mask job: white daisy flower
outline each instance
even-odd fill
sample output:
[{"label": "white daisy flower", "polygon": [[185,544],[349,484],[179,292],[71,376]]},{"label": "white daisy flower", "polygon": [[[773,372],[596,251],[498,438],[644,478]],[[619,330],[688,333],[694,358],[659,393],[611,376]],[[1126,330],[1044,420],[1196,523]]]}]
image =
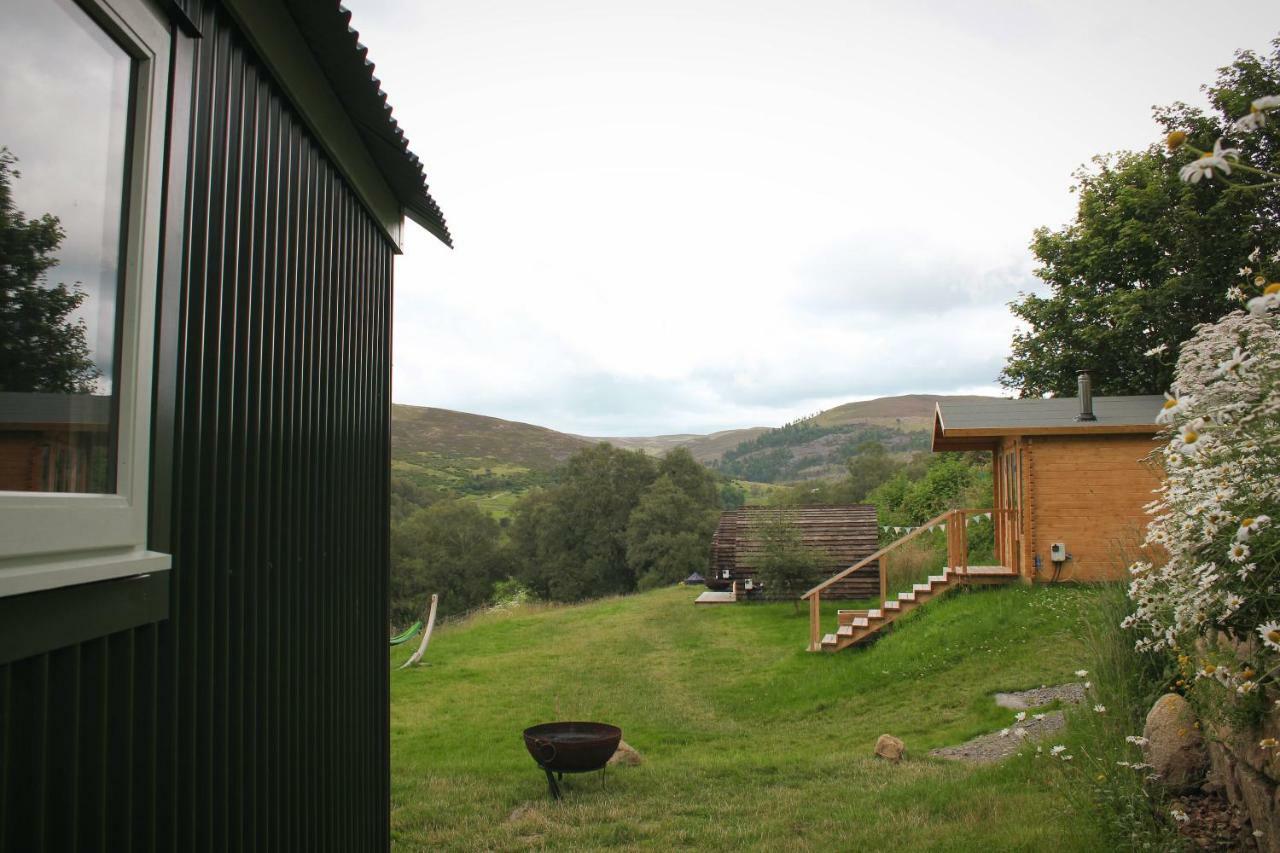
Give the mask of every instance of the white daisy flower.
[{"label": "white daisy flower", "polygon": [[1273,282],[1266,286],[1262,295],[1248,300],[1246,306],[1251,315],[1260,316],[1275,308],[1280,306],[1280,282]]},{"label": "white daisy flower", "polygon": [[1271,96],[1265,96],[1254,100],[1250,107],[1259,111],[1268,111],[1280,108],[1280,95],[1273,95]]},{"label": "white daisy flower", "polygon": [[1268,621],[1258,626],[1256,630],[1265,644],[1269,647],[1275,650],[1280,650],[1280,622],[1272,621]]},{"label": "white daisy flower", "polygon": [[1231,547],[1228,556],[1231,561],[1237,563],[1242,563],[1250,556],[1250,550],[1247,545],[1242,542],[1234,542]]},{"label": "white daisy flower", "polygon": [[1254,534],[1258,532],[1270,522],[1269,516],[1263,515],[1242,518],[1237,532],[1235,538],[1237,542],[1245,542]]},{"label": "white daisy flower", "polygon": [[1255,691],[1258,685],[1253,680],[1246,680],[1237,687],[1237,692],[1241,695],[1246,695]]},{"label": "white daisy flower", "polygon": [[1242,302],[1246,301],[1246,295],[1242,289],[1237,285],[1233,285],[1227,289],[1226,294],[1227,298],[1234,302]]},{"label": "white daisy flower", "polygon": [[1088,671],[1084,669],[1081,669],[1074,672],[1076,677],[1083,678],[1088,676]]},{"label": "white daisy flower", "polygon": [[1165,353],[1168,349],[1168,343],[1162,343],[1144,352],[1144,355],[1150,357]]},{"label": "white daisy flower", "polygon": [[1204,437],[1200,430],[1204,428],[1203,419],[1197,419],[1183,425],[1178,436],[1174,441],[1177,450],[1184,454],[1191,454],[1197,452],[1203,445]]},{"label": "white daisy flower", "polygon": [[1157,415],[1155,421],[1162,424],[1171,423],[1174,417],[1186,410],[1192,401],[1190,397],[1179,398],[1167,392],[1165,394],[1165,400],[1160,411]]},{"label": "white daisy flower", "polygon": [[1231,175],[1230,161],[1239,159],[1239,148],[1222,148],[1222,139],[1217,139],[1211,152],[1206,152],[1193,162],[1182,167],[1179,173],[1180,179],[1187,183],[1196,184],[1203,178],[1212,179],[1215,168],[1225,175]]},{"label": "white daisy flower", "polygon": [[1083,684],[1084,689],[1088,690],[1091,689],[1092,685],[1091,681],[1085,681]]},{"label": "white daisy flower", "polygon": [[1010,728],[1004,728],[999,732],[999,736],[1003,738],[1009,736],[1010,732]]},{"label": "white daisy flower", "polygon": [[1253,360],[1251,356],[1239,347],[1235,347],[1232,356],[1225,361],[1220,363],[1215,373],[1215,377],[1221,377],[1231,374],[1238,374],[1241,368],[1249,366]]},{"label": "white daisy flower", "polygon": [[1025,711],[1021,711],[1015,714],[1015,721],[1021,722],[1025,720],[1027,715]]},{"label": "white daisy flower", "polygon": [[1174,807],[1170,812],[1170,814],[1178,823],[1187,823],[1190,819],[1186,812]]},{"label": "white daisy flower", "polygon": [[1142,736],[1130,735],[1125,738],[1126,742],[1136,745],[1140,747],[1145,746],[1149,743],[1148,739]]},{"label": "white daisy flower", "polygon": [[1251,109],[1250,112],[1242,116],[1232,123],[1231,128],[1234,131],[1240,133],[1250,133],[1266,125],[1266,113],[1260,110]]},{"label": "white daisy flower", "polygon": [[1096,704],[1093,708],[1094,711],[1099,714],[1106,713],[1107,710],[1105,706],[1101,704]]},{"label": "white daisy flower", "polygon": [[1055,757],[1066,751],[1065,745],[1054,745],[1050,750],[1050,755],[1055,756]]}]

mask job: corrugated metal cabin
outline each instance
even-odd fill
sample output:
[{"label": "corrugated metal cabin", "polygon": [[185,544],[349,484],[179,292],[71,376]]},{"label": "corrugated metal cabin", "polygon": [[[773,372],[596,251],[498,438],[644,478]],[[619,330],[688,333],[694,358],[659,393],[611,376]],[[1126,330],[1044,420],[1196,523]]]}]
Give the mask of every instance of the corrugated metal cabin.
[{"label": "corrugated metal cabin", "polygon": [[[27,252],[3,283],[32,304],[62,283],[79,303],[36,318],[57,336],[80,324],[79,341],[44,356],[0,342],[0,387],[6,410],[26,413],[0,426],[0,437],[29,463],[41,447],[71,460],[65,476],[25,463],[0,469],[0,851],[222,851],[229,850],[386,851],[389,847],[388,507],[392,266],[407,216],[448,244],[449,232],[344,9],[334,0],[17,0],[6,4],[0,35],[0,189],[6,245]],[[33,239],[46,212],[60,223],[50,268]]]},{"label": "corrugated metal cabin", "polygon": [[1160,480],[1159,470],[1148,456],[1157,447],[1155,418],[1164,400],[1158,396],[1091,397],[1087,376],[1082,374],[1079,398],[1001,399],[936,404],[932,447],[933,451],[991,451],[996,506],[996,559],[1026,582],[1060,580],[1090,581],[1115,580],[1125,577],[1126,554],[1131,557],[1142,538],[1147,517],[1144,510]]},{"label": "corrugated metal cabin", "polygon": [[[822,562],[819,575],[824,577],[861,561],[878,549],[878,532],[876,508],[871,505],[811,505],[790,507],[747,506],[723,512],[713,538],[709,572],[705,584],[713,590],[727,590],[737,585],[740,596],[753,599],[771,599],[767,589],[762,590],[756,579],[757,567],[763,548],[760,527],[780,518],[798,529],[804,545],[821,555]],[[852,600],[874,597],[880,590],[879,563],[873,562],[839,581],[832,589],[831,597]]]}]

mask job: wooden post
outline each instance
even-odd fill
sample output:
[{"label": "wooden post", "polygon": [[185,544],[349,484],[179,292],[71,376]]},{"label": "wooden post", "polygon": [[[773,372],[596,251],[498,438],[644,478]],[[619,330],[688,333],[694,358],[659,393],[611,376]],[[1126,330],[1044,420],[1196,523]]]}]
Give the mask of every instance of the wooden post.
[{"label": "wooden post", "polygon": [[880,558],[880,588],[881,610],[887,598],[887,579],[889,563],[888,556],[887,553]]},{"label": "wooden post", "polygon": [[820,592],[815,592],[810,597],[810,642],[809,651],[818,651],[820,648]]},{"label": "wooden post", "polygon": [[427,647],[435,623],[438,601],[438,594],[432,594],[430,604],[429,614],[425,630],[419,647],[416,651],[400,668],[401,669],[417,664],[423,655]]}]

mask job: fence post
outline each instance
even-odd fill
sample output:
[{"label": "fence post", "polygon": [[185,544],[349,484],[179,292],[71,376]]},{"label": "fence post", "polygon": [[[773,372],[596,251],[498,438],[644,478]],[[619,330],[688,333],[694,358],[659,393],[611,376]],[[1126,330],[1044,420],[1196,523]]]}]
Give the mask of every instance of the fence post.
[{"label": "fence post", "polygon": [[880,558],[880,590],[881,608],[883,608],[884,603],[887,599],[887,580],[889,561],[887,553]]},{"label": "fence post", "polygon": [[810,642],[809,651],[818,651],[820,647],[820,592],[815,592],[810,598]]}]

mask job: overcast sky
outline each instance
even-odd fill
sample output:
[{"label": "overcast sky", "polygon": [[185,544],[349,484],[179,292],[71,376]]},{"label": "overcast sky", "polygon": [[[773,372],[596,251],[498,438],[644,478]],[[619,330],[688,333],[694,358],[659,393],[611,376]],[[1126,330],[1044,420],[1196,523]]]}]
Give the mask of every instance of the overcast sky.
[{"label": "overcast sky", "polygon": [[993,393],[1014,325],[1005,303],[1036,285],[1028,243],[1035,226],[1060,226],[1072,217],[1071,171],[1097,153],[1145,146],[1159,137],[1149,108],[1176,100],[1203,103],[1199,89],[1239,48],[1264,49],[1280,28],[1275,0],[1238,1],[1221,15],[1191,1],[857,2],[667,0],[346,0],[456,239],[452,252],[412,225],[396,269],[394,400],[482,413],[589,435],[643,435],[777,424],[841,402],[902,392]]}]

